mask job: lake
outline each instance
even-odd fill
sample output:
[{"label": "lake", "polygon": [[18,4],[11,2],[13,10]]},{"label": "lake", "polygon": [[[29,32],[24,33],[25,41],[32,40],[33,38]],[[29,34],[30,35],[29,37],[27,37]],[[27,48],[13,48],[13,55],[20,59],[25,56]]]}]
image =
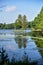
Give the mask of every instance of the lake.
[{"label": "lake", "polygon": [[[13,30],[0,30],[0,49],[3,47],[6,51],[8,53],[10,60],[14,54],[16,61],[19,61],[23,59],[24,55],[25,52],[28,57],[29,62],[38,61],[43,58],[43,40],[39,39],[34,38],[36,39],[32,38],[33,36],[32,35],[33,31],[29,30],[27,30],[23,32],[22,31],[19,35],[18,32],[16,32]],[[30,35],[30,33],[31,33],[31,34]],[[35,35],[36,35],[36,34],[35,33]]]}]

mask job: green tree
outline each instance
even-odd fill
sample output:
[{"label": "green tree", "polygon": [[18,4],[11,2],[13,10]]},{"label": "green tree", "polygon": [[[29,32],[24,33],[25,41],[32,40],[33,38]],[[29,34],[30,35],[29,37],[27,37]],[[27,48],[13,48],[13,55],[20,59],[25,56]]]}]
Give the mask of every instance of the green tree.
[{"label": "green tree", "polygon": [[22,19],[22,27],[23,29],[27,29],[27,20],[25,14]]},{"label": "green tree", "polygon": [[33,22],[32,23],[34,24],[32,24],[35,29],[42,29],[43,31],[43,6],[40,12],[37,16],[37,18],[36,16]]},{"label": "green tree", "polygon": [[17,29],[22,28],[22,17],[19,13],[18,18],[15,22],[15,28]]}]

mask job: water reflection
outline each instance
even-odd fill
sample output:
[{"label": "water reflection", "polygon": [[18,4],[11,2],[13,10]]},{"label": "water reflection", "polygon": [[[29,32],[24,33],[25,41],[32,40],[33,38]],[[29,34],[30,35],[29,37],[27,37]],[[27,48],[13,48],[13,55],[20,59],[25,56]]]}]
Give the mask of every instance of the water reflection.
[{"label": "water reflection", "polygon": [[[5,36],[1,35],[0,40],[0,48],[3,47],[8,51],[10,58],[13,54],[14,52],[16,60],[20,60],[22,57],[24,53],[24,50],[28,56],[29,61],[36,61],[42,58],[40,53],[41,53],[43,52],[39,52],[38,49],[34,49],[37,48],[39,41],[40,40],[37,41],[36,39],[35,42],[33,38],[32,40],[30,35],[30,37],[24,37],[30,34],[28,31],[28,33],[24,33],[16,35],[15,34],[13,31],[9,31],[8,29],[8,33],[6,32],[7,35],[3,35]],[[2,35],[4,33],[3,29],[2,31]],[[42,41],[39,43],[43,43]],[[14,34],[11,34],[12,33]],[[10,35],[9,36],[9,34],[10,34]],[[31,35],[32,35],[32,34],[31,33]],[[3,40],[3,41],[2,42],[2,40]],[[35,45],[35,43],[36,43],[36,44]],[[43,47],[43,46],[42,45],[42,47]],[[11,55],[10,56],[10,54],[11,54]]]},{"label": "water reflection", "polygon": [[39,50],[40,53],[43,58],[43,40],[39,40],[41,39],[37,40],[37,44],[36,42],[37,46],[38,47],[42,50]]},{"label": "water reflection", "polygon": [[19,48],[23,48],[22,47],[26,48],[27,39],[26,38],[22,38],[22,36],[19,36],[15,37],[15,40],[18,45]]},{"label": "water reflection", "polygon": [[32,39],[36,41],[35,42],[37,46],[37,48],[40,53],[43,59],[43,40],[39,39]]},{"label": "water reflection", "polygon": [[32,31],[30,34],[31,36],[38,37],[43,37],[43,31]]}]

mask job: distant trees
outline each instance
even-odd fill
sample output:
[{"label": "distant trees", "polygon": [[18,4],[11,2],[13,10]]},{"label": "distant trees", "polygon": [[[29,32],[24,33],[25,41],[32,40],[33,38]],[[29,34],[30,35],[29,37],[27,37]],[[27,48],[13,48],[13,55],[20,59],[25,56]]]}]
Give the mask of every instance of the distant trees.
[{"label": "distant trees", "polygon": [[3,23],[5,24],[0,23],[0,29],[14,29],[14,23],[9,24]]},{"label": "distant trees", "polygon": [[3,25],[4,24],[0,23],[0,29],[3,29]]}]

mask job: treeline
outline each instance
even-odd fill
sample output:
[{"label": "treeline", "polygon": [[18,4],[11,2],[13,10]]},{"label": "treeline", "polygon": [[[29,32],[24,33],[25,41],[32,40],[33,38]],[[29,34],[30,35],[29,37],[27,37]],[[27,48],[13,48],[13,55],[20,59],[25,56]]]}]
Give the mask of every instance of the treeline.
[{"label": "treeline", "polygon": [[26,15],[22,16],[23,15],[19,14],[18,17],[14,23],[9,24],[3,23],[5,24],[0,23],[0,29],[24,29],[31,28],[31,26],[30,22],[27,21],[27,19]]},{"label": "treeline", "polygon": [[15,57],[13,56],[11,60],[10,62],[10,60],[7,53],[6,52],[3,48],[0,50],[0,65],[37,65],[37,62],[35,62],[29,63],[28,59],[28,55],[27,57],[26,52],[24,52],[23,60],[21,61],[15,61]]},{"label": "treeline", "polygon": [[0,23],[0,29],[14,29],[14,24],[13,26],[14,23],[9,24],[3,23],[5,24]]},{"label": "treeline", "polygon": [[22,29],[20,28],[25,29],[27,29],[28,25],[27,27],[27,22],[26,15],[22,16],[21,14],[19,15],[18,16],[18,17],[15,22],[10,24],[7,24],[3,23],[5,24],[0,23],[0,29]]},{"label": "treeline", "polygon": [[29,23],[25,14],[23,17],[20,13],[18,16],[18,17],[15,22],[10,24],[7,24],[3,23],[5,24],[0,23],[0,29],[25,29],[30,28],[39,29],[43,30],[43,6],[40,12],[37,16],[38,17],[34,17],[36,18],[32,21],[30,22]]}]

